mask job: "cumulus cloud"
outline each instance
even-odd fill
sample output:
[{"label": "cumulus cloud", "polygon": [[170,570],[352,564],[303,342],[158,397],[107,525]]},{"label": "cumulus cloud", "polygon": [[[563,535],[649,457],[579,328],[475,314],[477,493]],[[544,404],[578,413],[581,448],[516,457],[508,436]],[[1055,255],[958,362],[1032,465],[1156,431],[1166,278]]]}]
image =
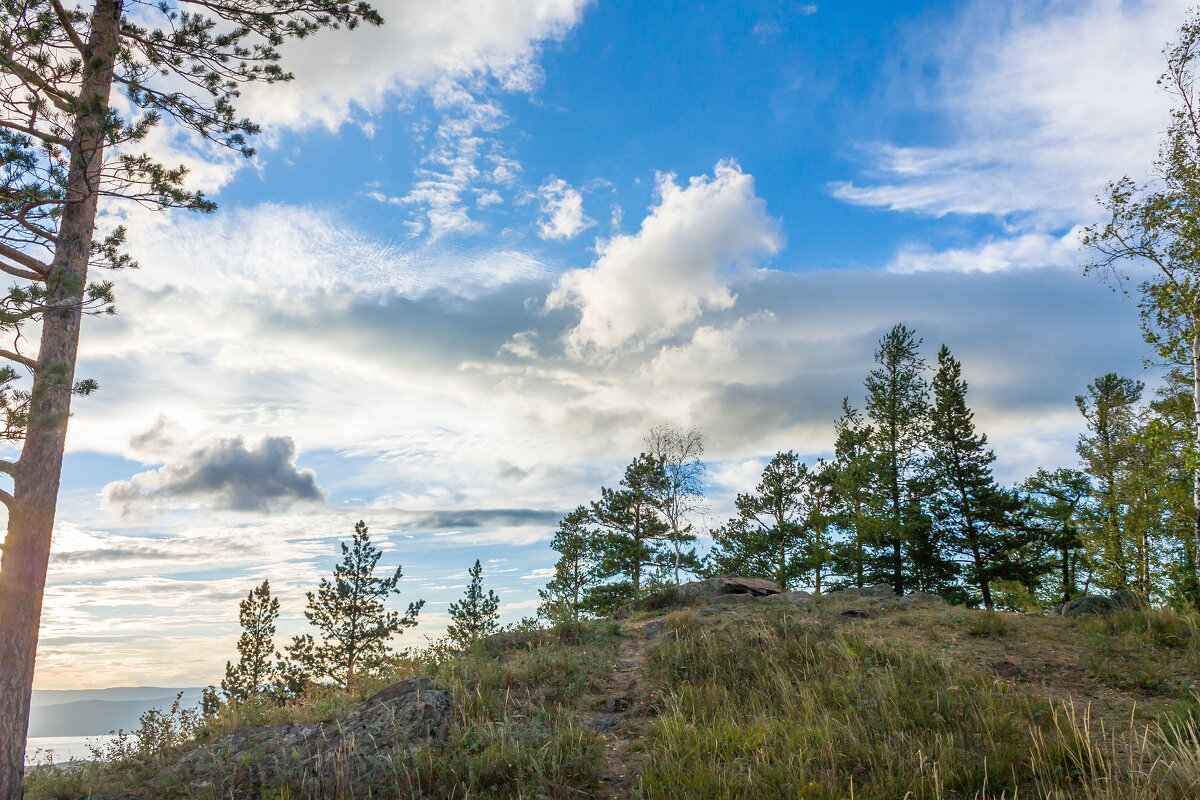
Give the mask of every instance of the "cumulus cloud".
[{"label": "cumulus cloud", "polygon": [[743,172],[734,161],[718,162],[712,176],[693,176],[685,187],[677,184],[674,175],[659,175],[658,200],[636,234],[618,235],[600,244],[598,258],[590,267],[565,273],[545,301],[548,309],[573,308],[579,310],[579,323],[567,333],[568,351],[577,356],[606,352],[630,343],[638,346],[664,338],[708,309],[730,308],[735,300],[727,282],[734,273],[754,267],[780,250],[784,239],[777,221],[768,214],[765,202],[755,194],[753,177]]},{"label": "cumulus cloud", "polygon": [[274,436],[263,438],[256,446],[248,448],[241,437],[214,439],[191,451],[182,459],[168,463],[159,470],[136,474],[129,480],[110,483],[103,490],[105,506],[123,516],[130,516],[142,511],[192,507],[201,507],[219,510],[262,512],[286,508],[298,502],[319,502],[324,497],[316,484],[315,471],[298,469],[295,462],[295,445],[290,437]]},{"label": "cumulus cloud", "polygon": [[562,179],[554,178],[545,182],[538,190],[541,206],[542,216],[538,224],[539,234],[542,239],[567,240],[596,223],[584,213],[582,193]]}]

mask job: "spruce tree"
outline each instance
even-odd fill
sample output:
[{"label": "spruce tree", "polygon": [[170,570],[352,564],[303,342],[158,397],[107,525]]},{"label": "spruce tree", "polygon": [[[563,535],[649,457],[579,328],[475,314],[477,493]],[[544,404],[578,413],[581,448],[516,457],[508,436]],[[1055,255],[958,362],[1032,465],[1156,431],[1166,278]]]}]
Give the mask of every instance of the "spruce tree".
[{"label": "spruce tree", "polygon": [[362,520],[355,525],[350,545],[340,543],[342,561],[335,566],[332,579],[322,578],[316,593],[307,593],[306,619],[321,633],[319,642],[310,634],[295,637],[286,648],[287,656],[280,670],[290,677],[293,688],[310,680],[323,678],[345,687],[353,686],[357,676],[371,672],[382,665],[389,651],[389,643],[392,637],[417,624],[417,616],[424,603],[423,599],[410,604],[404,614],[388,610],[385,604],[393,594],[399,594],[398,583],[403,573],[399,564],[391,575],[379,577],[374,574],[383,553],[371,542],[368,529]]},{"label": "spruce tree", "polygon": [[574,623],[579,621],[583,613],[596,610],[588,595],[602,580],[598,563],[593,531],[590,527],[591,515],[588,509],[581,505],[564,517],[552,541],[552,546],[559,554],[553,578],[538,592],[542,601],[538,614],[554,624]]},{"label": "spruce tree", "polygon": [[239,660],[237,664],[226,662],[225,678],[221,682],[222,691],[227,702],[241,702],[265,690],[269,685],[272,670],[271,661],[274,650],[273,639],[280,610],[279,600],[271,595],[269,580],[264,580],[262,584],[254,588],[239,605],[239,619],[242,630],[237,646]]},{"label": "spruce tree", "polygon": [[490,589],[485,594],[482,583],[482,571],[481,562],[477,559],[469,571],[470,580],[462,600],[450,604],[448,611],[451,621],[447,629],[447,636],[450,642],[461,649],[466,649],[476,642],[498,630],[498,614],[499,600],[496,594]]},{"label": "spruce tree", "polygon": [[[34,664],[67,430],[74,397],[91,393],[98,384],[75,376],[83,315],[114,312],[113,283],[96,277],[93,271],[134,265],[123,249],[126,230],[96,225],[99,210],[120,211],[122,201],[148,207],[213,211],[214,203],[186,186],[187,169],[157,162],[147,152],[147,138],[164,118],[195,141],[251,156],[249,141],[259,127],[236,113],[239,90],[244,83],[272,84],[293,78],[280,65],[280,48],[287,40],[311,35],[324,28],[382,22],[376,10],[361,0],[181,0],[160,3],[100,0],[69,4],[54,0],[3,0],[0,9],[0,233],[0,270],[15,283],[3,296],[0,329],[11,340],[37,338],[36,352],[0,351],[0,437],[21,445],[20,458],[0,462],[0,471],[12,478],[12,491],[0,491],[8,519],[0,571],[0,799],[20,797]],[[123,99],[112,103],[114,87]]]},{"label": "spruce tree", "polygon": [[933,382],[934,403],[930,427],[932,454],[928,468],[933,487],[934,528],[943,536],[946,545],[963,562],[963,575],[968,584],[977,590],[985,608],[994,609],[993,585],[1000,580],[1029,580],[1029,565],[1020,560],[1021,550],[1029,541],[1019,517],[1021,505],[1015,493],[1003,489],[995,481],[992,470],[995,455],[987,446],[987,436],[976,431],[973,412],[966,402],[967,384],[962,375],[961,364],[943,344],[938,355],[938,369]]},{"label": "spruce tree", "polygon": [[754,492],[738,494],[735,500],[737,515],[713,533],[714,544],[707,568],[708,574],[732,574],[770,578],[785,589],[806,571],[807,525],[811,509],[810,496],[810,475],[807,467],[793,451],[777,453],[765,468]]},{"label": "spruce tree", "polygon": [[894,593],[903,594],[905,586],[905,542],[909,538],[906,520],[915,520],[910,505],[928,425],[928,386],[924,375],[927,365],[918,352],[922,342],[910,328],[898,323],[881,339],[875,353],[876,368],[868,374],[866,409],[873,435],[870,443],[874,470],[873,491],[884,513],[878,529],[879,543],[888,549],[887,561]]},{"label": "spruce tree", "polygon": [[618,579],[608,584],[605,592],[593,591],[594,596],[607,595],[606,604],[640,597],[644,589],[645,570],[663,566],[667,547],[673,533],[658,511],[658,503],[665,490],[666,478],[661,459],[642,453],[629,464],[618,489],[601,488],[601,500],[592,502],[591,519],[603,532],[596,539],[602,575]]}]

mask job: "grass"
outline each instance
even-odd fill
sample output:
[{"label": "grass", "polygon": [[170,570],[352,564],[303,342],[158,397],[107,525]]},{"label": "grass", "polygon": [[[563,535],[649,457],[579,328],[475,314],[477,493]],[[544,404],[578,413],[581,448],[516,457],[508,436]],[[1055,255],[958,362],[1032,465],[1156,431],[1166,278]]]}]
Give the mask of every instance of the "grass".
[{"label": "grass", "polygon": [[212,764],[212,774],[183,781],[168,768],[188,746],[178,740],[189,721],[176,715],[172,726],[158,717],[143,732],[150,746],[105,751],[94,761],[61,769],[45,765],[28,770],[27,800],[60,800],[88,797],[158,798],[173,797],[215,800],[232,796],[278,800],[432,798],[586,798],[595,789],[603,766],[601,738],[575,724],[578,712],[592,701],[615,661],[617,639],[610,624],[596,623],[568,631],[532,631],[499,635],[468,653],[402,661],[396,670],[350,692],[324,689],[286,706],[260,701],[224,709],[219,716],[185,730],[190,737],[208,739],[248,727],[336,719],[352,710],[381,686],[417,673],[426,673],[454,696],[458,718],[445,745],[409,752],[401,748],[384,766],[383,777],[366,786],[352,773],[344,753],[333,753],[332,784],[317,785],[301,776],[266,786],[248,785],[242,778],[244,764]]},{"label": "grass", "polygon": [[[751,603],[706,615],[687,609],[644,609],[632,615],[621,631],[646,657],[636,685],[643,696],[627,719],[622,752],[635,799],[800,797],[812,800],[1184,800],[1200,796],[1200,617],[1167,611],[1125,612],[1094,618],[1047,617],[936,606],[878,613],[870,619],[839,618],[836,608]],[[387,681],[422,672],[452,692],[458,722],[445,745],[395,756],[379,781],[367,786],[346,768],[321,787],[300,779],[235,791],[217,764],[208,785],[163,782],[164,766],[178,760],[183,734],[161,718],[153,721],[161,747],[113,752],[95,764],[31,771],[29,800],[105,796],[310,800],[314,798],[580,798],[597,796],[605,765],[604,738],[581,727],[580,720],[595,708],[614,669],[620,639],[615,623],[597,623],[556,631],[520,631],[492,637],[465,655],[434,651],[398,664],[395,673],[354,693],[322,691],[284,709],[265,702],[229,709],[190,735],[211,736],[248,726],[338,718]]]},{"label": "grass", "polygon": [[[925,799],[1172,800],[1200,797],[1200,731],[1197,727],[1197,696],[1187,693],[1198,645],[1196,617],[1165,612],[1120,614],[1081,622],[952,609],[903,613],[867,624],[845,625],[823,614],[761,614],[733,617],[722,627],[677,626],[651,656],[665,710],[648,729],[641,795],[646,798],[732,798],[751,797]],[[996,650],[1037,662],[1040,647],[1063,641],[1083,660],[1122,644],[1098,695],[1109,711],[1121,706],[1128,712],[1118,728],[1092,717],[1090,707],[1054,698],[1063,688],[1004,679],[983,665],[981,640],[997,640]],[[1135,675],[1133,655],[1157,665],[1171,699],[1147,720],[1115,690]]]}]

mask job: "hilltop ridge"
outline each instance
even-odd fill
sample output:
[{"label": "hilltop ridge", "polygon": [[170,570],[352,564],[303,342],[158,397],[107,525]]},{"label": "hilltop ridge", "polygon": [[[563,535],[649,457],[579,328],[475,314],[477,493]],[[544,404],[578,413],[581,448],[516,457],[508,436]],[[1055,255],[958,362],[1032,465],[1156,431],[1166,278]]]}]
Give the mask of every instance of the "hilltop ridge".
[{"label": "hilltop ridge", "polygon": [[[171,743],[157,751],[116,753],[111,763],[32,771],[29,798],[284,797],[602,797],[1001,798],[1184,800],[1200,794],[1200,738],[1196,723],[1200,682],[1200,623],[1195,616],[1166,611],[1120,609],[1097,615],[1059,616],[975,611],[926,594],[896,597],[877,587],[826,594],[754,592],[736,579],[715,579],[658,594],[622,612],[621,619],[494,635],[463,654],[411,661],[386,678],[350,693],[326,692],[284,709],[249,705],[200,724],[192,741]],[[348,733],[381,703],[392,703],[393,719],[423,719],[418,739],[410,722],[372,727],[358,741]],[[437,692],[414,718],[402,697],[420,697],[411,675],[421,675],[423,692]],[[297,736],[314,743],[320,731],[339,731],[327,749],[296,747]],[[229,750],[230,742],[252,742],[254,752]]]}]

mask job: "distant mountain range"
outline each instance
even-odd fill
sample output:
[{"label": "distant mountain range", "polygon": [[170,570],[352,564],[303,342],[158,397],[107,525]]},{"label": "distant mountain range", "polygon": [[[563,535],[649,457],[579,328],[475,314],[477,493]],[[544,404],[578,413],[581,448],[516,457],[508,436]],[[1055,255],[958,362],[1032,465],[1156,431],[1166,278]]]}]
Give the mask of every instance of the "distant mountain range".
[{"label": "distant mountain range", "polygon": [[33,692],[29,737],[85,736],[105,734],[117,730],[137,730],[141,714],[152,708],[168,709],[181,691],[184,705],[198,705],[202,689],[197,687],[119,687],[94,690],[37,690]]}]

